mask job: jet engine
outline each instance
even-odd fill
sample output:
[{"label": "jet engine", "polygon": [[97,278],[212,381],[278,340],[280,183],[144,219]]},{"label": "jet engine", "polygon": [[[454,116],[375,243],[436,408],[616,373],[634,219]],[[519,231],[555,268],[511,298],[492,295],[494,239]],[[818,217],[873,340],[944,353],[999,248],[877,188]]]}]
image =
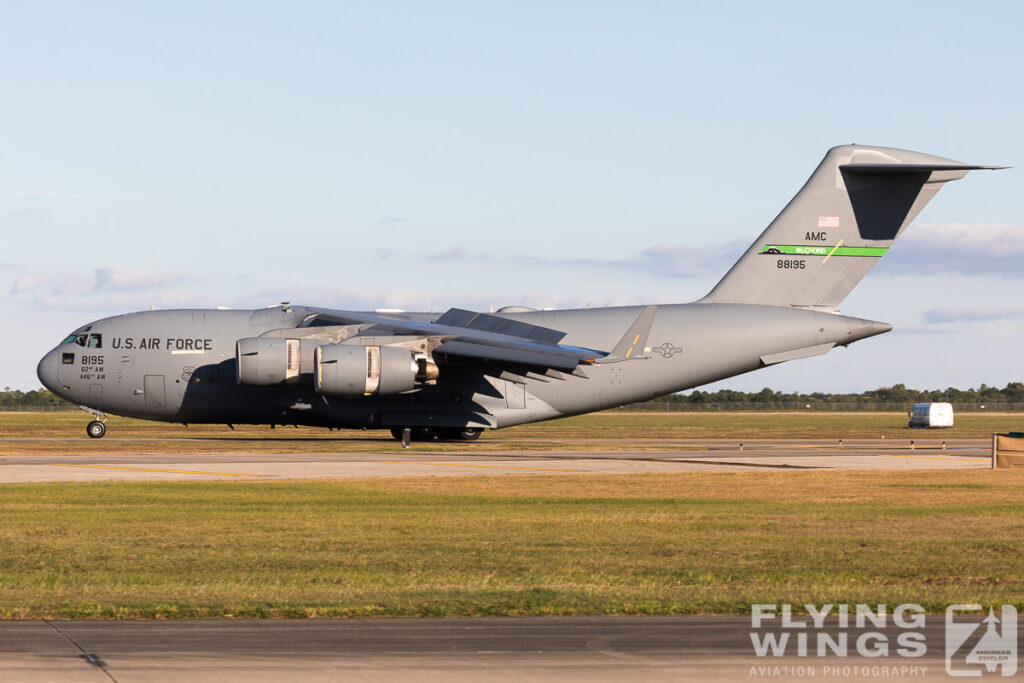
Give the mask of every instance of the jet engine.
[{"label": "jet engine", "polygon": [[268,337],[241,338],[236,342],[237,380],[239,384],[262,386],[298,382],[300,373],[301,357],[300,340]]},{"label": "jet engine", "polygon": [[337,396],[353,396],[394,394],[412,390],[418,381],[423,381],[421,367],[412,351],[403,347],[345,344],[320,345],[315,351],[314,362],[315,389],[318,393]]}]

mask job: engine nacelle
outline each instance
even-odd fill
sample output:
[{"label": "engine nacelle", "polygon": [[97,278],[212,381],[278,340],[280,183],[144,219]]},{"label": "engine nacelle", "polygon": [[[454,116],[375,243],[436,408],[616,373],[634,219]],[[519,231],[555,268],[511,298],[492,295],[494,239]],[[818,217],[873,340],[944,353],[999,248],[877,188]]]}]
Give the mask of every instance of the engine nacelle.
[{"label": "engine nacelle", "polygon": [[408,391],[414,388],[420,368],[412,351],[403,347],[343,344],[330,344],[317,347],[314,358],[315,388],[319,394],[341,396],[387,395]]},{"label": "engine nacelle", "polygon": [[236,343],[236,356],[237,380],[239,384],[262,386],[298,382],[301,363],[300,340],[292,339],[262,337],[240,338]]}]

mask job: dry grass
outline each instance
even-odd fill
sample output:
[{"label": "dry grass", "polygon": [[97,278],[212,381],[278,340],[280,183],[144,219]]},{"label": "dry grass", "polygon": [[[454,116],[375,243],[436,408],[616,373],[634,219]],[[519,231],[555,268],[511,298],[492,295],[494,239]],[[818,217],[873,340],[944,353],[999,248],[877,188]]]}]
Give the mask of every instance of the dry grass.
[{"label": "dry grass", "polygon": [[954,602],[1024,605],[1024,473],[1009,471],[920,472],[786,472],[449,478],[297,482],[130,482],[23,484],[0,486],[0,617],[122,617],[697,613],[749,613],[750,603],[918,603],[935,612]]},{"label": "dry grass", "polygon": [[857,470],[816,470],[692,473],[599,474],[570,477],[555,475],[509,475],[500,477],[434,478],[413,477],[360,481],[359,487],[399,492],[474,495],[504,497],[528,497],[542,489],[544,495],[565,498],[645,498],[704,499],[728,501],[798,502],[812,504],[850,503],[864,502],[909,505],[921,507],[975,504],[1024,504],[1024,470],[908,470],[885,472]]}]

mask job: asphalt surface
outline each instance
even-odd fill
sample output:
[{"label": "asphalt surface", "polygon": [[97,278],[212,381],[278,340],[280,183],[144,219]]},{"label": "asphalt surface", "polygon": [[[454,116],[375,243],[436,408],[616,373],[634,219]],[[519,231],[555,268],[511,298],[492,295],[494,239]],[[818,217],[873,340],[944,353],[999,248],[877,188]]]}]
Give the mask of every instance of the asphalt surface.
[{"label": "asphalt surface", "polygon": [[[0,621],[0,676],[9,681],[237,681],[607,681],[872,680],[948,680],[945,657],[945,621],[943,615],[928,615],[922,628],[894,622],[891,609],[885,625],[842,626],[833,618],[821,630],[810,625],[782,628],[779,616],[755,630],[749,616],[581,617],[413,619],[125,621]],[[751,632],[762,642],[766,633],[794,636],[782,656],[757,656]],[[958,670],[980,669],[965,658],[986,630],[982,624],[951,656],[951,665]],[[822,632],[838,643],[845,632],[848,644],[845,657],[832,650],[818,657],[815,643]],[[913,657],[899,652],[908,633],[921,642]],[[809,633],[809,654],[797,656],[796,632]]]},{"label": "asphalt surface", "polygon": [[488,450],[485,442],[470,447],[455,445],[442,451],[414,447],[404,451],[309,453],[82,454],[73,452],[80,439],[67,439],[68,453],[53,455],[17,455],[18,439],[2,439],[6,455],[0,457],[0,483],[44,481],[247,479],[286,479],[535,474],[675,472],[823,469],[917,470],[922,469],[966,469],[991,467],[989,440],[919,440],[915,442],[879,439],[850,441],[760,440],[743,443],[710,440],[632,441],[626,446],[620,441],[587,439],[580,451],[557,445],[545,450]]}]

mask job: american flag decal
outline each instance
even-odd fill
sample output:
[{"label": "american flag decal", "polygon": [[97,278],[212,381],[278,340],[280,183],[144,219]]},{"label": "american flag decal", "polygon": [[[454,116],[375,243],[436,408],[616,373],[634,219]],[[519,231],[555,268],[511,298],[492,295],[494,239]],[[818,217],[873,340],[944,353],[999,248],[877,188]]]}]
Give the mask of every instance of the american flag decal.
[{"label": "american flag decal", "polygon": [[839,216],[818,216],[817,228],[839,228]]}]

